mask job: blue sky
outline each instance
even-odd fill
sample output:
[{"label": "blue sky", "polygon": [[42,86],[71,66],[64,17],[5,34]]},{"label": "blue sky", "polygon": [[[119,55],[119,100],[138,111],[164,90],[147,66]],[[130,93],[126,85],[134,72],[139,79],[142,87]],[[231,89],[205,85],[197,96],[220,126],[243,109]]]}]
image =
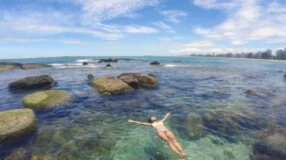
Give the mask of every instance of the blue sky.
[{"label": "blue sky", "polygon": [[279,48],[286,47],[286,0],[0,0],[0,58],[17,58],[63,56],[131,56],[154,55],[162,56],[167,55],[185,55],[193,53],[199,53],[203,54],[216,52],[217,53],[236,52],[257,51],[269,48],[274,51]]}]

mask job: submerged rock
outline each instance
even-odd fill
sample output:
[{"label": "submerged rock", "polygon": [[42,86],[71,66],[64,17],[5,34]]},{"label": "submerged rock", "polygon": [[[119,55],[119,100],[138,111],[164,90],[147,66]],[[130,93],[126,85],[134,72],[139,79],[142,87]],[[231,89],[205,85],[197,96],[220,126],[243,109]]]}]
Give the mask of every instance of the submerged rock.
[{"label": "submerged rock", "polygon": [[194,114],[189,114],[185,120],[185,128],[186,126],[188,136],[192,138],[198,138],[204,135],[203,122],[201,116]]},{"label": "submerged rock", "polygon": [[244,92],[247,94],[252,95],[259,95],[259,92],[257,90],[253,89],[250,89]]},{"label": "submerged rock", "polygon": [[23,98],[23,103],[26,108],[36,109],[41,108],[52,108],[61,105],[65,104],[69,99],[69,96],[67,92],[62,90],[50,90],[46,91],[42,91],[33,93],[28,95]]},{"label": "submerged rock", "polygon": [[9,89],[14,90],[20,90],[37,89],[50,88],[57,84],[56,83],[51,76],[47,75],[42,75],[40,76],[34,76],[28,77],[21,79],[20,79],[9,84]]},{"label": "submerged rock", "polygon": [[89,80],[90,81],[94,80],[94,75],[92,74],[88,74],[88,76],[87,76]]},{"label": "submerged rock", "polygon": [[258,129],[262,128],[265,124],[254,115],[249,115],[251,114],[246,115],[238,114],[231,112],[224,111],[220,111],[212,112],[210,111],[203,115],[203,121],[205,126],[209,128],[217,131],[223,134],[235,134],[240,132],[242,128]]},{"label": "submerged rock", "polygon": [[26,135],[30,133],[36,129],[36,123],[35,116],[33,111],[29,109],[15,109],[17,110],[12,110],[8,111],[0,112],[0,142],[11,138],[16,138],[20,136]]},{"label": "submerged rock", "polygon": [[109,95],[117,95],[125,93],[131,91],[132,89],[131,87],[120,79],[115,77],[102,77],[104,78],[100,78],[91,82],[91,85],[96,87],[98,91],[100,94]]},{"label": "submerged rock", "polygon": [[131,86],[135,86],[136,89],[136,86],[147,87],[155,87],[159,84],[158,83],[154,75],[150,74],[131,73],[124,73],[117,77],[119,78]]},{"label": "submerged rock", "polygon": [[22,148],[16,148],[18,149],[14,149],[11,154],[7,157],[6,156],[5,160],[20,160],[27,159],[27,155],[28,151],[26,149]]},{"label": "submerged rock", "polygon": [[254,153],[259,155],[260,154],[266,155],[272,158],[273,159],[286,159],[286,130],[283,129],[278,127],[268,127],[261,132],[258,137],[260,141],[256,143],[253,147]]},{"label": "submerged rock", "polygon": [[151,65],[160,65],[160,62],[158,61],[154,61],[149,64]]},{"label": "submerged rock", "polygon": [[273,157],[272,157],[265,155],[261,154],[263,155],[258,154],[260,155],[254,154],[256,155],[252,155],[250,159],[253,160],[281,160],[281,159]]}]

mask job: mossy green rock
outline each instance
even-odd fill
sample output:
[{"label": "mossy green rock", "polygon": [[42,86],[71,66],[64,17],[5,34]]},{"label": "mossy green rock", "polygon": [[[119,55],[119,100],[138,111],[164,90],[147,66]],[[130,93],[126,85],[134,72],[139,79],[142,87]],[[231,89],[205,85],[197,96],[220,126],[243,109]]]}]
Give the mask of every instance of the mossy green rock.
[{"label": "mossy green rock", "polygon": [[25,135],[34,131],[36,127],[36,123],[35,116],[33,111],[29,109],[15,109],[17,110],[12,110],[8,111],[0,112],[0,142],[11,138],[16,138],[20,136]]},{"label": "mossy green rock", "polygon": [[28,95],[23,98],[23,103],[26,108],[36,109],[39,108],[51,108],[64,104],[69,100],[69,96],[67,92],[62,90],[49,90],[47,91],[42,91],[33,93]]},{"label": "mossy green rock", "polygon": [[100,94],[109,95],[116,95],[123,94],[127,92],[132,91],[132,89],[129,85],[118,78],[114,77],[105,77],[98,79],[91,82],[91,85],[96,87],[98,91]]}]

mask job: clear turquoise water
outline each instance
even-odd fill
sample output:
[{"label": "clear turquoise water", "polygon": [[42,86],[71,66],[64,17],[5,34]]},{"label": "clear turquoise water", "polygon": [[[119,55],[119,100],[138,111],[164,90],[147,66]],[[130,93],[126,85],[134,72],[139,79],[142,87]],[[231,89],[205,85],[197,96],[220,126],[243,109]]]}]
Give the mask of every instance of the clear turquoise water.
[{"label": "clear turquoise water", "polygon": [[[91,59],[96,57],[63,57],[59,58],[43,58],[11,60],[19,62],[32,63],[43,63],[52,64],[56,67],[36,70],[17,70],[0,74],[0,111],[19,108],[23,108],[22,97],[30,92],[23,92],[13,93],[8,91],[8,83],[17,79],[32,75],[49,74],[59,83],[54,89],[65,89],[74,97],[71,102],[56,109],[35,111],[38,123],[38,129],[36,133],[28,137],[24,141],[8,144],[0,144],[0,159],[4,159],[14,148],[23,147],[31,154],[45,154],[51,159],[72,159],[133,160],[137,159],[144,160],[164,159],[169,160],[179,159],[155,133],[152,128],[128,123],[128,118],[145,121],[151,116],[163,117],[167,112],[172,112],[171,116],[166,122],[166,126],[175,133],[176,137],[188,154],[184,159],[193,160],[248,160],[252,154],[253,144],[259,139],[255,138],[262,128],[270,124],[276,124],[286,128],[286,95],[286,84],[281,71],[286,70],[286,61],[272,61],[236,59],[185,57],[134,57],[145,61],[121,61],[111,64],[116,68],[110,69],[104,69],[105,64],[94,63],[93,65],[85,67],[80,65],[84,59]],[[92,73],[96,78],[104,76],[114,76],[128,72],[152,73],[156,75],[160,85],[155,89],[141,89],[125,95],[112,97],[99,95],[96,90],[88,85],[87,74]],[[217,118],[228,122],[222,125],[230,130],[221,130],[206,122],[198,123],[199,127],[205,133],[201,136],[193,137],[187,135],[190,127],[187,122],[188,115],[195,115],[203,119],[208,113],[213,113]],[[258,95],[249,95],[244,92],[249,89],[257,89]],[[158,60],[163,64],[159,66],[150,66],[149,61]],[[235,115],[238,119],[230,118]]]}]

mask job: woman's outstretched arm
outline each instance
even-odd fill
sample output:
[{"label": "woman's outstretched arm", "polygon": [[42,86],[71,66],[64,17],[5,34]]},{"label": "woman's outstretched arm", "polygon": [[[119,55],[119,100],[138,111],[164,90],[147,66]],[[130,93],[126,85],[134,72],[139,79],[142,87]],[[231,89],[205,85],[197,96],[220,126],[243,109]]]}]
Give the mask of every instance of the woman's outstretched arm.
[{"label": "woman's outstretched arm", "polygon": [[164,121],[169,117],[170,113],[171,112],[167,113],[161,121]]},{"label": "woman's outstretched arm", "polygon": [[139,124],[143,125],[147,125],[150,126],[152,124],[144,122],[136,121],[129,119],[128,122]]}]

